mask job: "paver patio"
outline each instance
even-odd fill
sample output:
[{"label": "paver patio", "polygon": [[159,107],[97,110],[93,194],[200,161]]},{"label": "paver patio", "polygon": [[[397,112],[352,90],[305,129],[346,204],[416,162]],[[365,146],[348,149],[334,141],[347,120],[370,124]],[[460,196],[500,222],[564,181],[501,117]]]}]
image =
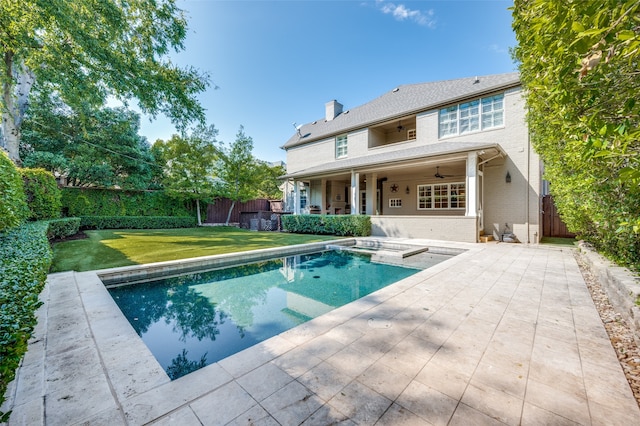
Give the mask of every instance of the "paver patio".
[{"label": "paver patio", "polygon": [[496,243],[463,245],[469,251],[178,380],[171,382],[116,306],[94,272],[50,274],[38,314],[39,322],[16,380],[10,388],[4,409],[14,408],[9,425],[142,424],[216,425],[221,424],[291,425],[364,424],[391,425],[548,424],[623,425],[640,424],[640,412],[573,256],[573,248]]}]

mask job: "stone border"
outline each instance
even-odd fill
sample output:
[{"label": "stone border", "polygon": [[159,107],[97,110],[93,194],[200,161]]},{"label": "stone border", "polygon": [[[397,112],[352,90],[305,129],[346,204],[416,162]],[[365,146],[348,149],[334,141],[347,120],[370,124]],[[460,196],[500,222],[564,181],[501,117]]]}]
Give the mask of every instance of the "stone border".
[{"label": "stone border", "polygon": [[634,275],[629,269],[618,266],[603,257],[594,250],[592,246],[580,240],[579,247],[581,256],[585,260],[592,272],[600,282],[613,306],[623,317],[633,332],[636,344],[640,345],[640,277]]}]

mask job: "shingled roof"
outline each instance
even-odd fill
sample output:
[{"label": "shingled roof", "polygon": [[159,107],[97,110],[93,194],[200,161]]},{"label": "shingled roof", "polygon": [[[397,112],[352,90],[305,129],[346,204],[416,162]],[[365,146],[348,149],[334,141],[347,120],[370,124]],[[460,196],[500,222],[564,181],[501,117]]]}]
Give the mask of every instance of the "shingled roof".
[{"label": "shingled roof", "polygon": [[281,148],[287,149],[360,128],[387,121],[397,118],[457,102],[464,99],[480,96],[484,94],[520,85],[519,73],[507,73],[434,82],[402,85],[365,104],[345,111],[328,121],[323,118],[301,126],[299,132],[294,133]]}]

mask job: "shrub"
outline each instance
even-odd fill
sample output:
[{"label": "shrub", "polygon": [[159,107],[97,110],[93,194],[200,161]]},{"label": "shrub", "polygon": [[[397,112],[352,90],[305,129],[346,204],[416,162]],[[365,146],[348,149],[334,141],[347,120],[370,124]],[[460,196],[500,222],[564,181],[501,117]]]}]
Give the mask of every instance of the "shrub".
[{"label": "shrub", "polygon": [[366,215],[283,215],[282,220],[283,227],[287,232],[307,234],[323,234],[343,236],[367,236],[371,234],[371,224],[370,217]]},{"label": "shrub", "polygon": [[47,232],[47,236],[49,240],[56,239],[63,239],[70,236],[77,234],[79,231],[81,220],[80,218],[64,218],[60,219],[56,219],[48,221],[49,224]]},{"label": "shrub", "polygon": [[[38,296],[44,286],[47,274],[52,261],[52,253],[46,236],[47,230],[47,222],[34,222],[0,232],[0,295],[0,363],[0,405],[2,404],[8,384],[13,380],[21,359],[27,349],[28,341],[37,322],[35,314],[36,309],[41,305]],[[0,413],[0,422],[7,420],[8,414]]]},{"label": "shrub", "polygon": [[0,150],[0,231],[18,226],[27,218],[28,212],[22,179],[16,167],[3,150]]},{"label": "shrub", "polygon": [[61,213],[61,194],[53,174],[43,169],[33,169],[25,168],[20,170],[24,183],[24,187],[27,203],[29,210],[29,219],[34,220],[41,220],[55,218],[59,218]]},{"label": "shrub", "polygon": [[110,189],[70,188],[62,188],[62,203],[64,215],[70,217],[93,216],[195,216],[195,210],[193,203],[169,197],[164,191],[129,191]]},{"label": "shrub", "polygon": [[100,229],[159,229],[182,228],[196,227],[196,219],[193,217],[178,217],[156,216],[86,216],[80,218],[81,222],[80,226],[83,228]]}]

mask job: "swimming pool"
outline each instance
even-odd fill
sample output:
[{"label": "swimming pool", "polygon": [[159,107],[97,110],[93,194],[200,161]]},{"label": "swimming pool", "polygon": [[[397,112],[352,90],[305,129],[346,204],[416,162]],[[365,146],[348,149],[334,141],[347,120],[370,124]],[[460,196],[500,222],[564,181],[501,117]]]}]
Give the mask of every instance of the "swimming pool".
[{"label": "swimming pool", "polygon": [[371,261],[371,256],[349,251],[330,250],[259,261],[254,263],[202,272],[197,271],[182,275],[136,284],[111,287],[109,291],[125,316],[171,378],[175,379],[235,353],[418,272],[425,267],[450,259],[450,254],[421,253],[426,266],[406,267]]}]

